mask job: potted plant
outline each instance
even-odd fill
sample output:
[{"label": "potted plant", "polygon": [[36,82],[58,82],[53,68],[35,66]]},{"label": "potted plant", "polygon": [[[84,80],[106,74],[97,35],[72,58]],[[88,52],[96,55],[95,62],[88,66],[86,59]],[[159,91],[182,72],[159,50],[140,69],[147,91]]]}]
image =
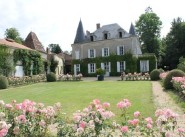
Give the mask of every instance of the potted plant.
[{"label": "potted plant", "polygon": [[105,70],[101,69],[103,68],[100,68],[96,69],[96,70],[98,81],[103,81],[104,79]]}]

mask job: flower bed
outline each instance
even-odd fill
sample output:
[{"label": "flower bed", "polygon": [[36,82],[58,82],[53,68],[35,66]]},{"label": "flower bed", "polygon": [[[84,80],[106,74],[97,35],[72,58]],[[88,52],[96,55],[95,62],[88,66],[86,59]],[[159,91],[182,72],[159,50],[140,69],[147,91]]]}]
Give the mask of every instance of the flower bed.
[{"label": "flower bed", "polygon": [[72,75],[68,74],[64,75],[65,74],[59,75],[58,79],[61,81],[80,81],[82,79],[83,75],[81,73],[77,75]]},{"label": "flower bed", "polygon": [[27,84],[36,83],[44,81],[46,81],[46,76],[44,74],[40,74],[40,75],[27,76],[21,77],[8,77],[9,85],[12,86],[26,85]]},{"label": "flower bed", "polygon": [[60,103],[57,103],[53,106],[48,106],[44,107],[44,104],[34,102],[29,100],[25,100],[21,103],[16,103],[15,99],[9,104],[5,104],[3,100],[0,100],[0,106],[1,110],[0,115],[0,137],[9,136],[28,136],[32,137],[43,136],[51,136],[50,131],[48,127],[53,124],[55,124],[58,132],[57,135],[60,136],[72,136],[76,137],[89,136],[93,137],[112,136],[125,136],[129,137],[134,136],[154,136],[159,137],[170,136],[185,136],[185,129],[176,126],[177,124],[176,118],[177,120],[178,115],[169,109],[160,109],[156,110],[155,115],[156,119],[155,121],[150,117],[143,117],[139,111],[134,112],[132,118],[128,117],[128,110],[132,104],[128,99],[124,99],[117,103],[117,108],[120,109],[121,115],[123,119],[119,124],[111,119],[116,115],[109,110],[110,104],[107,102],[101,103],[99,99],[95,99],[85,108],[81,111],[79,110],[73,114],[73,119],[72,121],[61,119],[61,107]]},{"label": "flower bed", "polygon": [[134,72],[136,73],[131,74],[133,73],[128,73],[127,75],[123,74],[125,75],[121,74],[120,79],[121,77],[121,80],[131,81],[140,80],[150,80],[150,76],[149,73],[143,73],[145,74],[139,73],[138,73]]}]

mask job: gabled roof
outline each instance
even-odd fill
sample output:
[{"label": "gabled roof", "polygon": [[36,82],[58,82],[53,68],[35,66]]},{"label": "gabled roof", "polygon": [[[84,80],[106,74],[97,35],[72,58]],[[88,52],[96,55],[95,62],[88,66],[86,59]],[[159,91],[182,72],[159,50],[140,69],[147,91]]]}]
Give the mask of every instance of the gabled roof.
[{"label": "gabled roof", "polygon": [[25,46],[30,47],[28,48],[34,49],[38,51],[45,52],[45,51],[41,43],[38,38],[34,32],[30,32],[26,38],[25,41]]},{"label": "gabled roof", "polygon": [[15,42],[14,40],[10,39],[0,39],[0,44],[5,45],[12,48],[17,48],[22,49],[33,50],[21,44]]},{"label": "gabled roof", "polygon": [[135,28],[133,24],[131,22],[130,31],[129,29],[129,34],[134,35],[136,35]]},{"label": "gabled roof", "polygon": [[85,41],[85,36],[82,23],[81,19],[80,19],[78,27],[76,32],[76,36],[74,42],[75,43],[80,43]]}]

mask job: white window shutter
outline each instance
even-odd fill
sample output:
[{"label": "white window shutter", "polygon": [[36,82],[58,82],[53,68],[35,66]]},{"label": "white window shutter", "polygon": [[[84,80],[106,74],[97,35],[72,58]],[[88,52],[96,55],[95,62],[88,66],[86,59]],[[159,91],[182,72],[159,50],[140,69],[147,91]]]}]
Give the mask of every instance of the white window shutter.
[{"label": "white window shutter", "polygon": [[88,49],[88,58],[90,58],[90,49]]},{"label": "white window shutter", "polygon": [[94,48],[94,59],[96,56],[96,50]]},{"label": "white window shutter", "polygon": [[149,71],[149,60],[147,60],[147,71]]},{"label": "white window shutter", "polygon": [[104,57],[104,48],[102,48],[102,57]]},{"label": "white window shutter", "polygon": [[120,72],[120,62],[117,62],[117,72]]},{"label": "white window shutter", "polygon": [[126,69],[126,61],[124,61],[124,72]]},{"label": "white window shutter", "polygon": [[109,62],[109,72],[111,72],[111,62]]},{"label": "white window shutter", "polygon": [[125,46],[123,44],[123,56],[125,53]]},{"label": "white window shutter", "polygon": [[80,63],[79,65],[79,73],[80,71]]},{"label": "white window shutter", "polygon": [[96,72],[96,63],[94,63],[94,72]]},{"label": "white window shutter", "polygon": [[90,64],[88,64],[88,73],[90,73]]},{"label": "white window shutter", "polygon": [[142,70],[143,64],[142,66],[142,61],[140,59],[140,72],[144,72]]},{"label": "white window shutter", "polygon": [[120,46],[117,46],[117,55],[120,55]]},{"label": "white window shutter", "polygon": [[76,64],[74,64],[74,75],[76,75]]},{"label": "white window shutter", "polygon": [[101,69],[104,69],[104,63],[101,63]]},{"label": "white window shutter", "polygon": [[109,47],[108,49],[108,57],[109,55]]}]

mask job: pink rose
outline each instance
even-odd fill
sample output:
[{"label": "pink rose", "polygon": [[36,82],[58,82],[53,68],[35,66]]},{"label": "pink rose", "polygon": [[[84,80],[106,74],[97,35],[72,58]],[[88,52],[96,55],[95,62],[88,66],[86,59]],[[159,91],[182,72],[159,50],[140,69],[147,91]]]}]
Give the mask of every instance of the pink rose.
[{"label": "pink rose", "polygon": [[150,129],[152,128],[152,124],[147,124],[147,128]]},{"label": "pink rose", "polygon": [[84,129],[86,125],[86,122],[82,121],[81,121],[79,125],[79,127],[83,128]]},{"label": "pink rose", "polygon": [[122,126],[121,128],[121,132],[125,133],[128,132],[128,126]]},{"label": "pink rose", "polygon": [[109,108],[110,107],[110,103],[106,102],[104,103],[103,104],[104,108]]},{"label": "pink rose", "polygon": [[95,105],[100,104],[100,100],[96,99],[94,99],[93,102]]},{"label": "pink rose", "polygon": [[183,128],[179,128],[177,129],[179,133],[184,133],[185,131],[185,129]]},{"label": "pink rose", "polygon": [[0,130],[0,137],[2,137],[6,136],[7,132],[8,134],[8,129],[6,128],[4,128]]},{"label": "pink rose", "polygon": [[134,117],[136,118],[140,116],[140,112],[139,111],[135,111],[137,112],[134,112]]}]

